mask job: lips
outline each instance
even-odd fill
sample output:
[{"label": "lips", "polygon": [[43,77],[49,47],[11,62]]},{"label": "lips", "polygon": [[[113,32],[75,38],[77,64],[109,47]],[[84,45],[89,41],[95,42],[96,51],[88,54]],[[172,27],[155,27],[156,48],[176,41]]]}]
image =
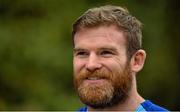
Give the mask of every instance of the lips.
[{"label": "lips", "polygon": [[103,78],[97,77],[89,77],[86,79],[91,80],[98,80]]},{"label": "lips", "polygon": [[87,80],[96,80],[107,79],[104,77],[92,76],[84,78]]},{"label": "lips", "polygon": [[94,84],[92,85],[97,84],[103,84],[104,81],[106,81],[106,79],[102,77],[92,76],[94,77],[90,76],[92,77],[87,77],[84,81],[85,83]]}]

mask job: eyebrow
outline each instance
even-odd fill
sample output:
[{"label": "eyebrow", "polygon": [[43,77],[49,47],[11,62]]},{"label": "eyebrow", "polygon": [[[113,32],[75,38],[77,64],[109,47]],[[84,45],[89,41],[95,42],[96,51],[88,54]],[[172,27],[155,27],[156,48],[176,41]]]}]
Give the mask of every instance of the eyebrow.
[{"label": "eyebrow", "polygon": [[79,48],[74,48],[73,50],[74,52],[81,51],[85,51],[87,49]]},{"label": "eyebrow", "polygon": [[101,47],[103,48],[99,48],[99,50],[106,50],[117,51],[117,49],[113,47]]},{"label": "eyebrow", "polygon": [[[107,46],[109,47],[101,47],[97,49],[100,50],[108,50],[112,51],[117,52],[117,49],[111,46]],[[80,48],[76,47],[78,48],[74,48],[73,50],[74,52],[81,51],[86,51],[88,49]]]}]

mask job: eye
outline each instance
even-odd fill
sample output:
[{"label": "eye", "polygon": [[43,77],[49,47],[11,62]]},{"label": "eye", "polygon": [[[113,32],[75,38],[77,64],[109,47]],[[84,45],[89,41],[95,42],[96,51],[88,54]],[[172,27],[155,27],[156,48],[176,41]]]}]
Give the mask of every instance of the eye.
[{"label": "eye", "polygon": [[82,57],[87,57],[89,53],[84,51],[79,51],[75,53],[75,56]]},{"label": "eye", "polygon": [[105,57],[109,57],[115,54],[111,51],[105,50],[104,50],[100,52],[100,56],[101,55]]}]

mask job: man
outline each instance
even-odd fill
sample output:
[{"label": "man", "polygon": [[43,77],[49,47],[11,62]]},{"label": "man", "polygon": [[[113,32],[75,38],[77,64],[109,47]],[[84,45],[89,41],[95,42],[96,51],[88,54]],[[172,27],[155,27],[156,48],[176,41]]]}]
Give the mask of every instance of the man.
[{"label": "man", "polygon": [[131,15],[129,13],[127,10],[121,7],[108,5],[90,9],[77,19],[77,20],[73,25],[73,30],[72,34],[74,41],[74,57],[73,61],[74,65],[74,81],[75,87],[82,102],[87,105],[79,110],[82,111],[100,111],[104,110],[135,111],[167,111],[163,108],[154,104],[148,100],[146,100],[138,94],[136,86],[136,75],[143,67],[145,61],[146,55],[145,51],[141,48],[142,44],[141,40],[142,36],[141,27],[141,22]]}]

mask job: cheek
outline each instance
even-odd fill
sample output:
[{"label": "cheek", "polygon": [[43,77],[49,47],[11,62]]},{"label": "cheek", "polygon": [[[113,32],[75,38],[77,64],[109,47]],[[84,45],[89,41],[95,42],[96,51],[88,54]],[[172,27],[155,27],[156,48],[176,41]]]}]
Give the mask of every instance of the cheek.
[{"label": "cheek", "polygon": [[122,70],[125,68],[127,62],[127,58],[124,56],[120,57],[118,57],[114,58],[114,62],[116,62],[116,67],[117,65],[119,69]]},{"label": "cheek", "polygon": [[74,58],[73,61],[73,69],[75,74],[79,73],[81,70],[81,68],[82,70],[85,64],[85,62],[81,60],[77,59]]},{"label": "cheek", "polygon": [[124,65],[125,62],[121,61],[118,59],[114,58],[114,59],[104,61],[105,63],[104,64],[106,67],[107,68],[111,71],[113,72],[114,71],[122,71],[124,67],[125,63]]}]

